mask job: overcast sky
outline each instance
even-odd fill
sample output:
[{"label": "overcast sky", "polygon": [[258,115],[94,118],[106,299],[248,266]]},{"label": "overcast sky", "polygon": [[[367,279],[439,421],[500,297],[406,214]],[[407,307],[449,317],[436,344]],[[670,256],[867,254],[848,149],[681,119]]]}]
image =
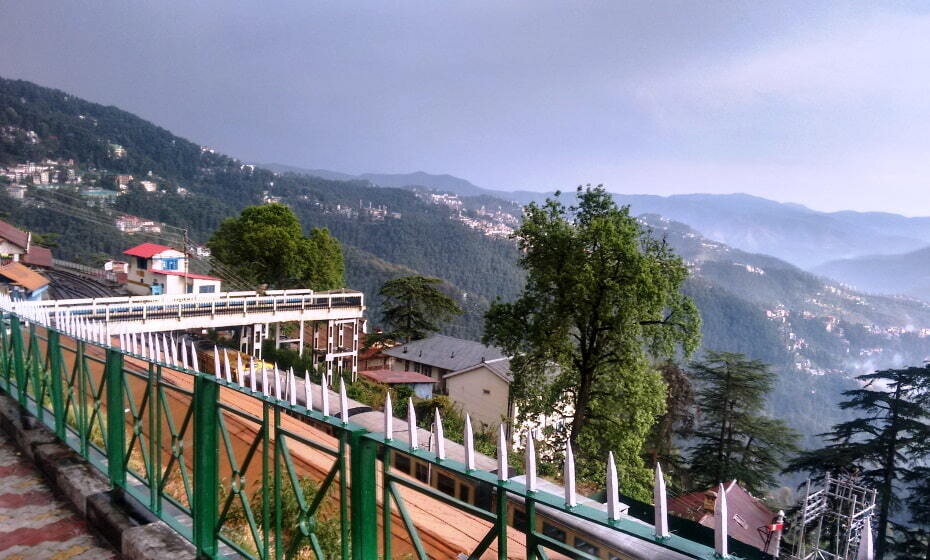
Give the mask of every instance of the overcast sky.
[{"label": "overcast sky", "polygon": [[550,190],[591,182],[625,193],[745,192],[822,209],[886,210],[930,216],[930,13],[918,4],[779,2],[773,4],[706,2],[460,2],[231,2],[227,0],[182,2],[0,0],[0,76],[26,79],[129,110],[191,140],[253,162],[275,162],[356,173],[422,171],[454,174],[487,188]]}]

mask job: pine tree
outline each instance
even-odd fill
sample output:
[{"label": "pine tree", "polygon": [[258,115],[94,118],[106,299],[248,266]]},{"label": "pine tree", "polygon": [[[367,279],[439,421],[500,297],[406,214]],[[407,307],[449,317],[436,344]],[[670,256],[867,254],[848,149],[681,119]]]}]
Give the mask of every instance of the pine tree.
[{"label": "pine tree", "polygon": [[764,408],[765,399],[773,384],[773,375],[765,363],[746,359],[742,354],[708,351],[703,361],[692,363],[691,372],[697,386],[697,399],[700,421],[694,435],[697,443],[690,448],[690,470],[693,483],[702,488],[736,478],[748,491],[757,494],[777,483],[775,476],[785,459],[796,449],[797,434],[781,421],[758,413]]},{"label": "pine tree", "polygon": [[396,278],[384,283],[379,294],[385,298],[384,307],[384,320],[390,329],[390,333],[385,333],[384,337],[407,341],[425,338],[429,333],[438,331],[440,327],[439,323],[448,321],[463,312],[455,301],[437,288],[443,282],[437,278],[429,278],[415,275]]},{"label": "pine tree", "polygon": [[842,409],[853,409],[862,413],[859,418],[833,426],[831,431],[823,435],[829,443],[822,449],[802,453],[787,467],[786,472],[832,473],[856,472],[863,482],[877,489],[878,509],[876,551],[875,560],[882,560],[891,545],[887,539],[891,513],[896,509],[902,489],[902,482],[907,479],[915,460],[926,452],[926,442],[930,440],[930,428],[927,396],[930,391],[930,366],[873,372],[856,377],[864,387],[843,393],[849,399],[839,404]]}]

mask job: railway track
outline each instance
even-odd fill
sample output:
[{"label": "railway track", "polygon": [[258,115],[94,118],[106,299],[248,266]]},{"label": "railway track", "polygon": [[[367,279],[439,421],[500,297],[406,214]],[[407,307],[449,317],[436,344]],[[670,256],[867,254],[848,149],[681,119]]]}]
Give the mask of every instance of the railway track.
[{"label": "railway track", "polygon": [[112,297],[122,295],[115,289],[75,272],[67,271],[59,268],[46,271],[46,275],[51,279],[50,294],[53,299],[70,299]]}]

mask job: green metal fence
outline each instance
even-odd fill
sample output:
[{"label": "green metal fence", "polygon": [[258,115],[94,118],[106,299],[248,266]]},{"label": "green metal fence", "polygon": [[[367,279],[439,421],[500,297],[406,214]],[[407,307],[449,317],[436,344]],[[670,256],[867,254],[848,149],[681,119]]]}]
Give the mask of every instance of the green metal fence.
[{"label": "green metal fence", "polygon": [[[205,558],[244,557],[264,560],[288,558],[535,558],[717,558],[712,544],[703,533],[704,544],[680,536],[656,537],[652,526],[584,505],[569,507],[561,497],[528,489],[522,484],[418,448],[328,414],[253,391],[219,377],[152,360],[31,322],[15,314],[1,313],[0,318],[0,389],[56,432],[57,436],[104,473],[114,487],[180,532]],[[733,541],[730,548],[743,559],[769,557]],[[612,538],[623,542],[612,552],[609,543]],[[650,551],[637,556],[630,549]]]}]

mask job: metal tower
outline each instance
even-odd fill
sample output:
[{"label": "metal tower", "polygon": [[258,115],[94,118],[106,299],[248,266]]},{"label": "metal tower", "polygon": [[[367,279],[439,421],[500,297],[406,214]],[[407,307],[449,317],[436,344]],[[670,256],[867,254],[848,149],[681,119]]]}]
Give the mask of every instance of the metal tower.
[{"label": "metal tower", "polygon": [[875,507],[876,491],[858,483],[857,477],[846,475],[832,478],[828,473],[820,490],[813,490],[809,479],[807,483],[804,498],[796,515],[790,533],[792,541],[788,560],[857,560],[860,539],[865,531],[870,531],[871,520]]}]

